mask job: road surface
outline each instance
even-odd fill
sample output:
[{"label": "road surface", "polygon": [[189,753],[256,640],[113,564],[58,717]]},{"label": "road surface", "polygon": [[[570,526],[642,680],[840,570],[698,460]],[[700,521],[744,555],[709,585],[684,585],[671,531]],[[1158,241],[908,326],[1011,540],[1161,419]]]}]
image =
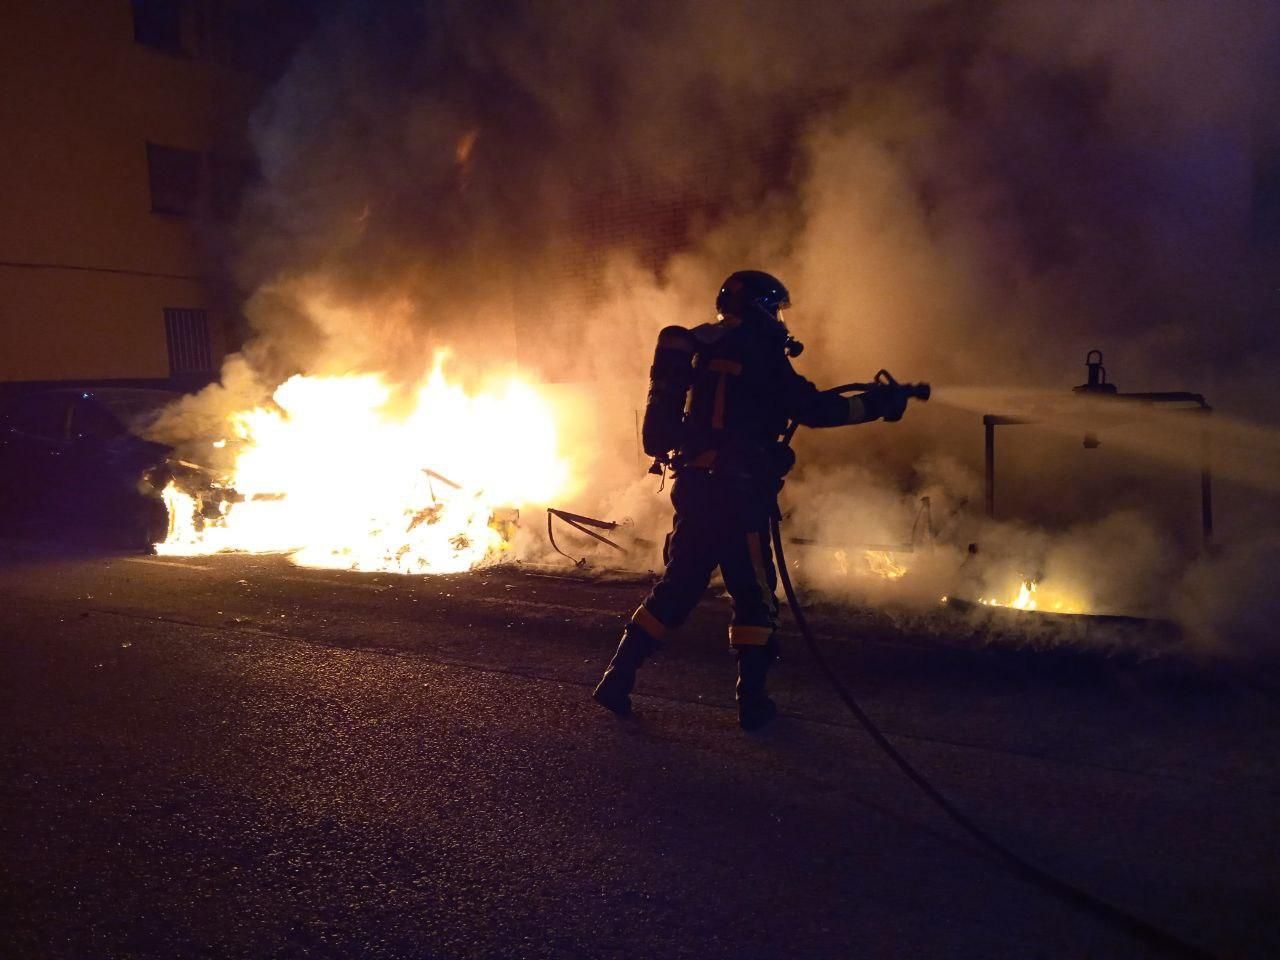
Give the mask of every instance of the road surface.
[{"label": "road surface", "polygon": [[[512,569],[429,579],[300,569],[277,557],[164,558],[73,554],[10,544],[0,549],[0,669],[5,717],[0,742],[0,939],[5,957],[533,957],[740,958],[807,957],[1137,957],[1158,955],[1008,873],[945,820],[856,729],[791,636],[773,686],[784,716],[762,735],[736,728],[723,601],[712,598],[642,676],[635,717],[619,722],[587,699],[644,583],[581,582]],[[817,621],[842,675],[903,751],[971,816],[1035,863],[1223,957],[1280,956],[1280,695],[1272,672],[1158,657],[983,642],[960,624],[902,625],[864,611],[828,609]]]}]

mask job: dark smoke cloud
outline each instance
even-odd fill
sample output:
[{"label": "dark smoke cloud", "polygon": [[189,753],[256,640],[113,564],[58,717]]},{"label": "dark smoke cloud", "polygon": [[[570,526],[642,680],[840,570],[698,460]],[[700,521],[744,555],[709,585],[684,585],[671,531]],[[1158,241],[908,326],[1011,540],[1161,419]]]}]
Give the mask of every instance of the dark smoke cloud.
[{"label": "dark smoke cloud", "polygon": [[[1247,373],[1275,354],[1275,334],[1258,321],[1275,308],[1277,30],[1280,14],[1270,2],[1184,3],[818,3],[800,13],[783,3],[667,2],[590,7],[574,3],[337,3],[256,119],[266,185],[255,207],[242,276],[250,290],[285,278],[321,274],[339,300],[412,297],[423,329],[463,326],[478,312],[529,313],[586,253],[624,252],[669,219],[667,253],[702,253],[706,274],[688,295],[702,306],[722,271],[754,256],[788,273],[827,357],[862,351],[966,381],[994,365],[1009,380],[1050,369],[1094,344],[1108,344],[1128,370],[1205,378]],[[267,305],[259,324],[270,329],[279,311]],[[992,349],[977,367],[975,342]]]},{"label": "dark smoke cloud", "polygon": [[[811,344],[801,368],[826,384],[865,377],[881,366],[946,385],[1065,387],[1081,378],[1084,351],[1100,346],[1123,389],[1199,389],[1221,409],[1256,420],[1275,420],[1280,227],[1280,9],[1270,0],[916,2],[739,2],[696,0],[602,3],[333,2],[253,121],[264,179],[245,213],[238,270],[255,336],[245,354],[267,382],[294,372],[372,369],[412,378],[437,345],[455,345],[461,358],[513,359],[553,380],[589,380],[615,417],[595,441],[602,450],[626,449],[628,420],[658,327],[710,319],[713,292],[725,273],[744,266],[772,269],[793,286],[796,331]],[[934,407],[900,427],[872,427],[806,445],[811,461],[857,460],[912,486],[923,454],[952,453],[971,464],[979,434],[973,416]],[[1063,484],[1054,456],[1045,455],[1025,512],[1103,517],[1108,479]]]}]

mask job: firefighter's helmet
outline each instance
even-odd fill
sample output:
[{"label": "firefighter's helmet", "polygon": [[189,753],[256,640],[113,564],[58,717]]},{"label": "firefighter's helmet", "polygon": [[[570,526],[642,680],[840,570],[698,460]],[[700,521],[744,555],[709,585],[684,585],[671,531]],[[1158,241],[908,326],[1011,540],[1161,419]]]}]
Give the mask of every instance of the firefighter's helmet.
[{"label": "firefighter's helmet", "polygon": [[789,292],[780,280],[768,273],[752,270],[734,272],[724,282],[716,299],[716,310],[723,317],[734,317],[746,319],[751,315],[753,307],[762,310],[771,318],[778,319],[778,310],[790,306]]}]

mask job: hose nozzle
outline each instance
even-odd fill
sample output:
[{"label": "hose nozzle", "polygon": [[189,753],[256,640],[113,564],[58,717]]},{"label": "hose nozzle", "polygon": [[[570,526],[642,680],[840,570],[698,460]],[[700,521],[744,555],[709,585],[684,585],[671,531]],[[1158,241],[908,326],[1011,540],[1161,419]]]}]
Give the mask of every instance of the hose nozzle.
[{"label": "hose nozzle", "polygon": [[907,383],[899,385],[909,398],[927,402],[930,398],[931,394],[931,387],[929,383]]},{"label": "hose nozzle", "polygon": [[931,386],[927,383],[898,383],[886,369],[880,369],[874,379],[874,384],[881,387],[887,387],[896,391],[907,398],[928,402],[931,395]]}]

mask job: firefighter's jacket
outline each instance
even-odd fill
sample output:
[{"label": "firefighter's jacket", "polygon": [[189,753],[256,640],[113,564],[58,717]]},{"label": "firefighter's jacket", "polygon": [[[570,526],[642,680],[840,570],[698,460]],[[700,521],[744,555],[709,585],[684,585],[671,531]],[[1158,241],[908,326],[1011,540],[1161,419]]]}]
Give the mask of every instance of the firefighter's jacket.
[{"label": "firefighter's jacket", "polygon": [[784,350],[782,338],[763,324],[727,318],[719,322],[703,325],[691,330],[694,349],[692,381],[674,464],[680,468],[709,469],[715,472],[780,478],[791,466],[791,453],[777,442],[791,419],[809,427],[832,427],[866,420],[861,400],[819,390],[813,383],[795,371]]}]

